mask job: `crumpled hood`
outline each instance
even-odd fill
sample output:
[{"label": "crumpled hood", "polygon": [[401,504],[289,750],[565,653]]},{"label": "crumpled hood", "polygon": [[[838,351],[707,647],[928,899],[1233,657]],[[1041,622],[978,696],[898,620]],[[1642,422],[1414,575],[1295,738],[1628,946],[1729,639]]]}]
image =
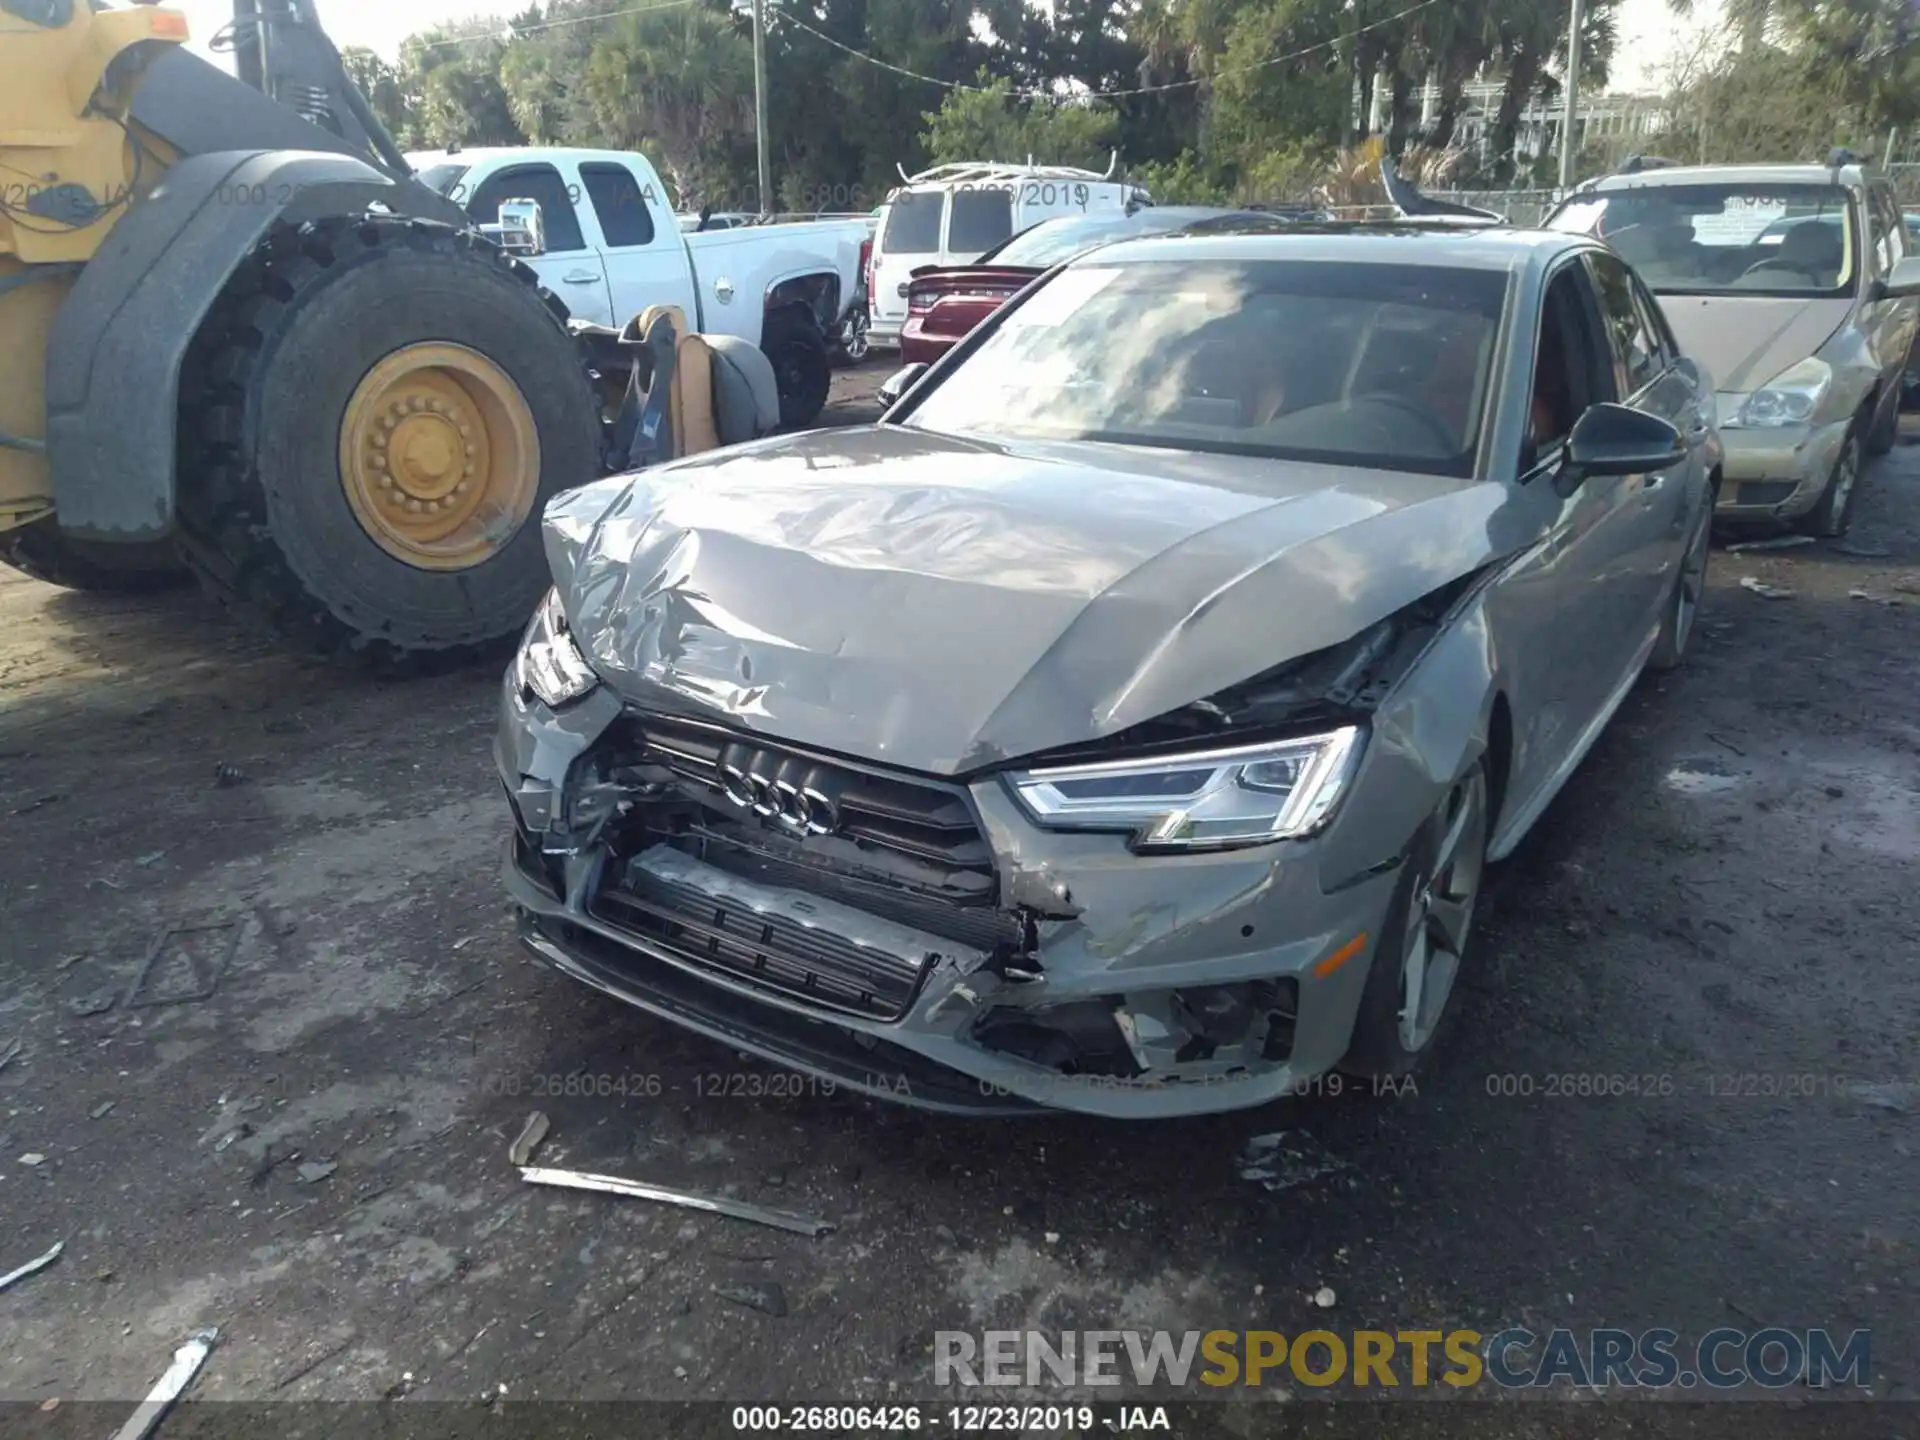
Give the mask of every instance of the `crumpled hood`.
[{"label": "crumpled hood", "polygon": [[1004,445],[884,426],[780,437],[589,485],[558,496],[545,512],[546,552],[574,634],[602,678],[636,705],[711,718],[771,737],[921,772],[949,775],[1114,732],[1204,697],[1283,661],[1334,644],[1489,559],[1488,523],[1504,487],[1424,476],[1093,444]]},{"label": "crumpled hood", "polygon": [[1803,299],[1742,295],[1714,296],[1662,295],[1658,299],[1683,352],[1705,367],[1719,392],[1743,394],[1765,384],[1788,367],[1817,353],[1846,319],[1853,303],[1847,299]]}]

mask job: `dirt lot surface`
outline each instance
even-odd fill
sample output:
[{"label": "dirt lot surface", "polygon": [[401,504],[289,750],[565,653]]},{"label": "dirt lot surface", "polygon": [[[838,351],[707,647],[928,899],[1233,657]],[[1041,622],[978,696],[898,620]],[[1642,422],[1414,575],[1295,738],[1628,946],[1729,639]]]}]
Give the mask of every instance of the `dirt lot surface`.
[{"label": "dirt lot surface", "polygon": [[[497,669],[388,684],[332,673],[245,636],[192,593],[141,603],[65,594],[0,571],[0,1052],[20,1048],[0,1072],[0,1272],[65,1239],[61,1260],[0,1296],[0,1400],[140,1396],[191,1330],[221,1328],[196,1395],[235,1398],[931,1398],[932,1332],[998,1326],[1237,1329],[1666,1326],[1692,1337],[1720,1325],[1871,1328],[1874,1394],[1913,1399],[1920,1384],[1920,1053],[1913,1042],[1920,1009],[1920,448],[1901,448],[1870,471],[1850,541],[1763,553],[1719,553],[1697,653],[1675,678],[1645,683],[1500,879],[1437,1066],[1411,1094],[1322,1096],[1194,1124],[956,1121],[785,1084],[776,1073],[632,1013],[526,962],[512,938],[497,876],[507,818],[488,752]],[[820,1240],[636,1201],[529,1187],[507,1165],[507,1146],[535,1107],[553,1120],[539,1161],[706,1190],[833,1220]],[[1241,1177],[1235,1158],[1251,1135],[1306,1130],[1344,1168],[1273,1192]],[[884,363],[840,380],[835,416],[860,419]],[[777,1285],[785,1314],[740,1302]],[[1793,592],[1769,599],[1740,585],[1746,575]]]}]

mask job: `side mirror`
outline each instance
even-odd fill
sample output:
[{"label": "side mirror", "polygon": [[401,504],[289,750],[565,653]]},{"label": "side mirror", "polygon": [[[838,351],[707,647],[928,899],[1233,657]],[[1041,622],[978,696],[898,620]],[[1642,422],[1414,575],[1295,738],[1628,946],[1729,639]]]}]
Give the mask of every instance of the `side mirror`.
[{"label": "side mirror", "polygon": [[517,198],[502,201],[499,207],[497,225],[497,240],[503,249],[522,257],[535,257],[545,253],[546,248],[543,212],[538,202],[531,199]]},{"label": "side mirror", "polygon": [[1907,256],[1897,261],[1880,288],[1885,298],[1903,298],[1920,295],[1920,256]]},{"label": "side mirror", "polygon": [[893,373],[879,388],[878,397],[883,406],[891,406],[920,379],[929,367],[926,362],[914,362]]},{"label": "side mirror", "polygon": [[1588,408],[1576,422],[1568,438],[1566,464],[1559,487],[1567,494],[1585,479],[1597,476],[1622,476],[1662,471],[1684,460],[1688,453],[1685,441],[1676,427],[1663,419],[1640,410],[1613,403],[1599,403]]}]

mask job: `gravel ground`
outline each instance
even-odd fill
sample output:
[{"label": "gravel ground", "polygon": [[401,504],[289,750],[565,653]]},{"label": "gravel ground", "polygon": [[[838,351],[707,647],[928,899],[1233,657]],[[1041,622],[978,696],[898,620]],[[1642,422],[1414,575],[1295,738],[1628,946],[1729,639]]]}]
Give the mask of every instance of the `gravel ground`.
[{"label": "gravel ground", "polygon": [[[1920,955],[1919,448],[1901,448],[1868,475],[1852,539],[1775,552],[1718,554],[1697,652],[1677,676],[1644,684],[1498,882],[1436,1066],[1412,1094],[1312,1096],[1260,1111],[1177,1125],[958,1121],[825,1094],[618,1007],[521,959],[495,878],[506,817],[488,756],[495,668],[392,684],[340,675],[257,643],[191,594],[140,603],[65,594],[0,571],[0,1055],[21,1046],[0,1074],[0,1272],[65,1239],[61,1260],[0,1296],[0,1400],[41,1403],[142,1395],[187,1332],[217,1324],[223,1336],[195,1394],[228,1399],[931,1399],[932,1332],[1002,1326],[1237,1329],[1666,1326],[1691,1336],[1720,1325],[1871,1328],[1875,1395],[1916,1399]],[[536,1106],[553,1119],[541,1162],[650,1178],[831,1218],[838,1231],[816,1240],[636,1201],[528,1187],[508,1167],[507,1146]],[[1306,1130],[1344,1168],[1273,1193],[1240,1177],[1234,1158],[1251,1135]],[[833,416],[865,419],[884,359],[838,380]],[[163,947],[133,1006],[125,996],[162,931],[213,926]],[[784,1315],[726,1297],[777,1284]],[[1504,1408],[1482,1433],[1536,1433]],[[1771,600],[1740,586],[1746,575],[1793,592]]]}]

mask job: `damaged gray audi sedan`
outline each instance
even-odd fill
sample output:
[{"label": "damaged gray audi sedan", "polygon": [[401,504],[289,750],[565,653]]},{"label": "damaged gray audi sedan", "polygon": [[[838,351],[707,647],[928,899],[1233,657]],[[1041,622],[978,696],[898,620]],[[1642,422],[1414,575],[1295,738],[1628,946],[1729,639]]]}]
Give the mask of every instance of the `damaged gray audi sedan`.
[{"label": "damaged gray audi sedan", "polygon": [[1679,663],[1702,592],[1719,452],[1710,378],[1677,351],[1638,281],[1610,251],[1572,235],[1400,227],[1133,240],[1092,253],[1039,281],[917,380],[877,426],[776,438],[581,487],[550,504],[544,530],[555,583],[506,679],[496,755],[516,820],[507,874],[525,942],[545,962],[644,1011],[838,1085],[938,1109],[1169,1116],[1260,1104],[1329,1071],[1398,1078],[1428,1053],[1456,985],[1487,863],[1513,851],[1643,671]]}]

